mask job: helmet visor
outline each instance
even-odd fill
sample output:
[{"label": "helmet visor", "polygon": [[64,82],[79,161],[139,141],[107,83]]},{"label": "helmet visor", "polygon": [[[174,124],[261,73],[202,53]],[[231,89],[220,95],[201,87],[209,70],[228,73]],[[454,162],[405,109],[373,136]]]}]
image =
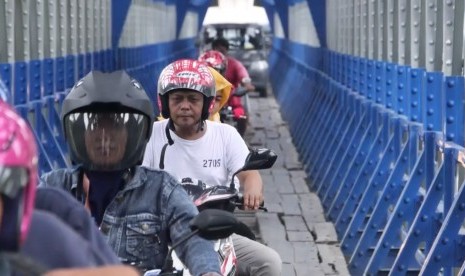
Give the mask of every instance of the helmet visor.
[{"label": "helmet visor", "polygon": [[125,169],[134,166],[141,159],[141,148],[145,148],[149,120],[146,116],[137,113],[119,112],[76,112],[66,116],[64,122],[65,130],[69,145],[75,160],[86,168],[92,170],[116,170]]},{"label": "helmet visor", "polygon": [[0,193],[12,199],[16,197],[21,190],[27,186],[29,178],[29,175],[27,169],[23,167],[0,167]]}]

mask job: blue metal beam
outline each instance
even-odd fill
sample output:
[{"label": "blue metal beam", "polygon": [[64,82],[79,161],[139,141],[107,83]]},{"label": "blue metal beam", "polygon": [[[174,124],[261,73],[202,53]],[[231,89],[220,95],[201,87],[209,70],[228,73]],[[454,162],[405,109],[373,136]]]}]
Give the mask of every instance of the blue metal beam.
[{"label": "blue metal beam", "polygon": [[128,13],[129,8],[131,4],[131,0],[112,0],[111,6],[112,20],[112,48],[115,49],[117,48],[119,39],[120,39],[125,21]]},{"label": "blue metal beam", "polygon": [[[201,8],[207,6],[207,7],[211,4],[211,0],[190,0],[190,4],[192,7]],[[183,1],[177,1],[180,2],[185,2]]]},{"label": "blue metal beam", "polygon": [[188,10],[193,10],[198,13],[198,22],[199,20],[198,30],[200,30],[204,18],[207,10],[211,2],[211,0],[190,0],[188,4],[187,4],[183,1],[177,1],[175,2],[176,8],[176,37],[179,37],[180,32],[186,15]]},{"label": "blue metal beam", "polygon": [[288,20],[288,14],[289,6],[287,2],[288,1],[275,1],[275,10],[277,11],[280,18],[283,29],[285,35],[285,39],[289,37],[289,30],[288,25],[289,27]]},{"label": "blue metal beam", "polygon": [[274,4],[272,5],[267,4],[263,3],[263,6],[267,15],[269,22],[271,31],[274,33],[274,16],[275,8]]},{"label": "blue metal beam", "polygon": [[176,37],[180,37],[179,36],[185,16],[189,7],[190,6],[185,4],[187,3],[182,3],[181,1],[177,1],[175,5],[176,5]]},{"label": "blue metal beam", "polygon": [[322,48],[326,47],[326,1],[316,0],[307,0],[308,6],[318,35],[320,42],[320,44]]},{"label": "blue metal beam", "polygon": [[198,28],[199,32],[202,27],[204,18],[205,18],[206,13],[208,9],[208,6],[204,6],[204,7],[198,9]]}]

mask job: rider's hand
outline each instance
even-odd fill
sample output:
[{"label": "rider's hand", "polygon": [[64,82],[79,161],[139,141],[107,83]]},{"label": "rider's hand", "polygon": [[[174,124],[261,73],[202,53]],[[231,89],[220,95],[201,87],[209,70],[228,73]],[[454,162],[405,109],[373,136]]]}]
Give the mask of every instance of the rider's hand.
[{"label": "rider's hand", "polygon": [[259,208],[260,204],[263,200],[263,186],[260,175],[257,171],[243,171],[238,174],[238,177],[243,188],[244,208],[246,210],[256,210]]},{"label": "rider's hand", "polygon": [[254,91],[255,90],[255,86],[252,83],[250,77],[245,77],[247,78],[243,78],[241,81],[242,87],[243,85],[246,89],[246,90],[250,92],[250,91]]},{"label": "rider's hand", "polygon": [[263,194],[261,190],[261,188],[257,187],[259,185],[245,185],[244,188],[244,209],[247,210],[256,210],[259,208],[260,204],[263,200]]},{"label": "rider's hand", "polygon": [[255,90],[255,86],[254,85],[250,83],[248,83],[244,84],[244,85],[246,89],[246,90],[250,92],[250,91],[254,91]]}]

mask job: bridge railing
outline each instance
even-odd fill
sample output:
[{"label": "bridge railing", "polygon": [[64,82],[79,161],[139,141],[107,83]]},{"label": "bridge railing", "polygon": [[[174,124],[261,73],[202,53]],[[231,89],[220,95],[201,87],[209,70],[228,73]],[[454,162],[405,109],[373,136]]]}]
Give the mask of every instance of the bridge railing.
[{"label": "bridge railing", "polygon": [[450,274],[465,270],[465,245],[462,232],[465,215],[465,198],[464,99],[464,79],[462,74],[463,2],[459,1],[328,1],[328,16],[333,20],[328,31],[329,49],[306,46],[284,39],[275,39],[269,60],[272,85],[289,126],[309,179],[309,185],[320,196],[327,218],[333,221],[352,275],[389,274],[393,275],[418,274],[425,275]]},{"label": "bridge railing", "polygon": [[[9,91],[9,101],[32,126],[39,148],[39,163],[40,173],[71,165],[69,160],[61,126],[60,113],[61,101],[77,80],[81,78],[91,70],[97,70],[108,72],[118,69],[127,70],[132,77],[138,79],[149,95],[157,110],[156,93],[156,80],[159,73],[164,66],[175,59],[183,57],[195,57],[194,36],[177,37],[175,28],[177,20],[175,2],[166,5],[164,1],[140,0],[128,1],[94,0],[49,0],[41,1],[25,0],[21,1],[8,0],[0,2],[0,69],[0,77]],[[190,34],[185,29],[182,34]]]}]

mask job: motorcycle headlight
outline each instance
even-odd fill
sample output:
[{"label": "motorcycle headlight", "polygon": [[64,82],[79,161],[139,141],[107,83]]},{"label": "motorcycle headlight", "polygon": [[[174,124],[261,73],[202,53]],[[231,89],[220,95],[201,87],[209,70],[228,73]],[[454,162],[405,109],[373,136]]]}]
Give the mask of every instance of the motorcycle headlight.
[{"label": "motorcycle headlight", "polygon": [[257,71],[264,71],[268,69],[268,65],[267,61],[263,60],[258,60],[260,61],[255,61],[251,63],[250,68],[250,70]]}]

